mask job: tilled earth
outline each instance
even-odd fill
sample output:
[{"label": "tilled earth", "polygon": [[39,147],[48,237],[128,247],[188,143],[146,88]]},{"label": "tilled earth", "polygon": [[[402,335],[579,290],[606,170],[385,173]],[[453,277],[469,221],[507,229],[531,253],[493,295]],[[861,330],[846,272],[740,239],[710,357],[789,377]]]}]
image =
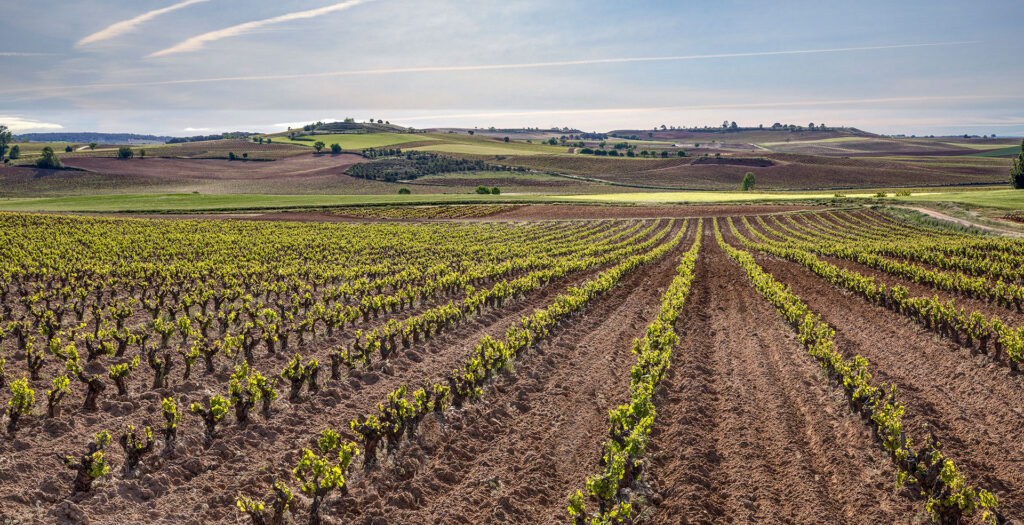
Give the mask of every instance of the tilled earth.
[{"label": "tilled earth", "polygon": [[[850,412],[842,392],[830,382],[774,308],[758,294],[741,269],[715,242],[710,220],[706,218],[694,284],[678,322],[672,364],[654,399],[658,411],[645,464],[646,485],[637,493],[646,501],[641,523],[923,523],[924,502],[909,489],[896,489],[892,464],[865,422]],[[633,272],[485,387],[483,400],[424,419],[416,435],[394,456],[382,454],[380,468],[366,472],[358,460],[348,474],[346,492],[328,497],[322,513],[326,523],[565,523],[567,498],[600,468],[601,445],[607,435],[609,410],[628,400],[632,344],[655,318],[681,255],[695,239],[697,222],[692,219],[679,247]],[[182,402],[204,398],[229,378],[227,362],[207,376],[201,360],[195,365],[193,381],[177,382],[168,393],[148,390],[149,370],[141,367],[125,399],[106,391],[100,411],[87,415],[79,410],[82,395],[68,397],[62,417],[28,422],[15,438],[0,442],[0,518],[5,523],[247,523],[233,505],[238,494],[267,498],[274,479],[287,480],[302,447],[313,447],[317,432],[329,427],[350,438],[348,420],[371,411],[396,387],[442,377],[465,361],[483,335],[496,336],[566,290],[596,276],[608,265],[569,275],[441,335],[399,351],[386,362],[331,382],[323,370],[324,389],[293,404],[281,397],[269,422],[258,416],[245,427],[226,420],[213,444],[205,447],[198,419],[185,413],[178,446],[170,455],[150,454],[133,476],[121,473],[122,452],[115,444],[108,448],[114,470],[90,492],[69,497],[72,477],[51,452],[79,454],[94,433],[128,424],[160,426],[160,396],[172,394]],[[844,292],[795,263],[754,252],[755,260],[835,329],[837,349],[847,357],[866,356],[877,381],[896,385],[906,409],[905,427],[917,441],[932,431],[971,481],[999,495],[1004,516],[1024,515],[1024,391],[1020,375],[931,334],[909,319]],[[702,207],[708,215],[774,213],[786,208],[768,207]],[[294,522],[304,522],[309,499],[297,494]],[[281,369],[291,354],[262,357],[267,369]],[[900,281],[851,263],[842,264],[892,284]],[[737,248],[741,243],[724,227],[725,240]],[[328,364],[326,344],[313,355]]]}]

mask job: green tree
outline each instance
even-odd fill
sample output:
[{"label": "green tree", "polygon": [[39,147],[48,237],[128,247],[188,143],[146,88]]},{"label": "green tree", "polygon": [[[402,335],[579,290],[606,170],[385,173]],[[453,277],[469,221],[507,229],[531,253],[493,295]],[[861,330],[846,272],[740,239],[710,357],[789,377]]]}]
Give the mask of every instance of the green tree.
[{"label": "green tree", "polygon": [[331,152],[334,154],[339,154],[343,151],[340,145],[336,143],[334,143],[330,145]]},{"label": "green tree", "polygon": [[406,195],[411,194],[411,191],[407,188],[403,187],[398,190],[398,194],[402,195]]},{"label": "green tree", "polygon": [[98,145],[96,142],[92,142],[87,145],[89,146],[90,150],[95,150]]},{"label": "green tree", "polygon": [[0,125],[0,164],[3,161],[8,145],[11,141],[13,136],[11,131],[4,125]]},{"label": "green tree", "polygon": [[128,146],[120,146],[117,153],[117,158],[122,159],[130,159],[134,157],[134,151]]},{"label": "green tree", "polygon": [[507,136],[503,138],[504,142],[507,143],[510,141],[510,138]]},{"label": "green tree", "polygon": [[742,191],[748,191],[753,189],[755,185],[755,177],[753,172],[747,172],[744,177],[742,181]]},{"label": "green tree", "polygon": [[475,192],[478,194],[486,195],[491,193],[490,189],[485,186],[481,186],[476,187]]},{"label": "green tree", "polygon": [[324,148],[325,147],[325,143],[321,141],[316,141],[313,146],[313,147],[317,153],[321,152]]},{"label": "green tree", "polygon": [[492,187],[490,193],[494,195],[500,195],[501,191],[500,192],[500,188],[496,187]]},{"label": "green tree", "polygon": [[40,158],[36,160],[36,167],[44,169],[58,169],[63,167],[62,164],[51,146],[45,146],[42,150]]},{"label": "green tree", "polygon": [[1017,159],[1015,159],[1013,166],[1010,172],[1010,181],[1013,188],[1018,189],[1024,189],[1024,140],[1022,140],[1021,151]]},{"label": "green tree", "polygon": [[12,160],[16,160],[20,158],[20,146],[18,145],[13,145],[10,150],[10,153],[9,158]]}]

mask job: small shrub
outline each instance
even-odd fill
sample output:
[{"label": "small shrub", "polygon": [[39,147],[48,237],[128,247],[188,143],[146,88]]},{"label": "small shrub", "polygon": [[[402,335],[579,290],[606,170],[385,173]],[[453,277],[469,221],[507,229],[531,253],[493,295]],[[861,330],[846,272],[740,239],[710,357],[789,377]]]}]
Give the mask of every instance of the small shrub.
[{"label": "small shrub", "polygon": [[406,195],[411,194],[411,190],[410,190],[407,188],[403,187],[398,190],[398,194],[402,195]]},{"label": "small shrub", "polygon": [[122,146],[118,148],[117,154],[117,158],[122,159],[130,159],[134,157],[134,151],[130,147],[126,146]]},{"label": "small shrub", "polygon": [[11,398],[8,402],[8,411],[9,421],[7,429],[8,433],[13,434],[20,418],[30,414],[35,401],[35,394],[33,390],[28,387],[28,382],[26,378],[13,381],[10,385]]},{"label": "small shrub", "polygon": [[110,469],[104,458],[104,449],[111,441],[111,437],[108,431],[101,431],[89,445],[86,453],[77,460],[70,456],[65,456],[63,459],[65,466],[77,472],[74,482],[74,493],[90,491],[93,481],[108,473]]},{"label": "small shrub", "polygon": [[478,194],[486,195],[491,193],[491,190],[485,186],[479,185],[474,191]]},{"label": "small shrub", "polygon": [[887,193],[883,191],[880,191],[875,194],[876,199],[877,198],[886,198],[888,197]]},{"label": "small shrub", "polygon": [[42,151],[42,155],[35,163],[36,167],[43,169],[61,169],[63,166],[53,149],[49,146],[45,146]]},{"label": "small shrub", "polygon": [[755,183],[755,177],[753,172],[747,172],[742,180],[741,187],[742,191],[748,191],[754,189]]},{"label": "small shrub", "polygon": [[496,187],[492,187],[490,191],[491,194],[494,195],[500,195],[501,191],[500,188]]},{"label": "small shrub", "polygon": [[334,154],[339,154],[343,151],[340,145],[336,143],[330,145],[330,149],[333,155]]}]

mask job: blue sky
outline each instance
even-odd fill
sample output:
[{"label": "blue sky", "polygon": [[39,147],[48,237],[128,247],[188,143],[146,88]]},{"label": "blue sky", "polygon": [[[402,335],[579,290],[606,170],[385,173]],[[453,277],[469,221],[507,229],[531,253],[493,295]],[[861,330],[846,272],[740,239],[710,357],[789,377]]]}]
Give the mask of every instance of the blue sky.
[{"label": "blue sky", "polygon": [[886,133],[1024,135],[1024,42],[1018,36],[1024,1],[936,2],[760,1],[666,2],[436,0],[315,0],[266,2],[255,0],[165,0],[101,1],[13,0],[0,17],[0,121],[16,131],[122,131],[182,135],[238,130],[276,130],[317,119],[380,118],[411,126],[569,126],[588,130],[705,125],[735,120],[741,125],[822,122]]}]

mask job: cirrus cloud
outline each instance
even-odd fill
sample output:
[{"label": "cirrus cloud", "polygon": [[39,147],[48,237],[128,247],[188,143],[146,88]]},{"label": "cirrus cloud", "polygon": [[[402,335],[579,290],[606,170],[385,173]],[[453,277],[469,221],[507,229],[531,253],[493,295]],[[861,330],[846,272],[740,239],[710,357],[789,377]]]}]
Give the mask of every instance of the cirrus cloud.
[{"label": "cirrus cloud", "polygon": [[209,0],[185,0],[176,4],[147,12],[133,18],[115,23],[101,30],[87,36],[79,40],[75,45],[78,47],[113,38],[129,32],[139,25],[163,14],[195,4],[207,1]]},{"label": "cirrus cloud", "polygon": [[269,25],[296,20],[312,18],[332,12],[347,9],[371,0],[349,0],[344,2],[315,9],[290,13],[266,19],[253,21],[206,33],[192,37],[173,46],[147,55],[147,58],[159,57],[179,53],[199,50],[208,43],[223,39],[240,35],[260,28]]}]

